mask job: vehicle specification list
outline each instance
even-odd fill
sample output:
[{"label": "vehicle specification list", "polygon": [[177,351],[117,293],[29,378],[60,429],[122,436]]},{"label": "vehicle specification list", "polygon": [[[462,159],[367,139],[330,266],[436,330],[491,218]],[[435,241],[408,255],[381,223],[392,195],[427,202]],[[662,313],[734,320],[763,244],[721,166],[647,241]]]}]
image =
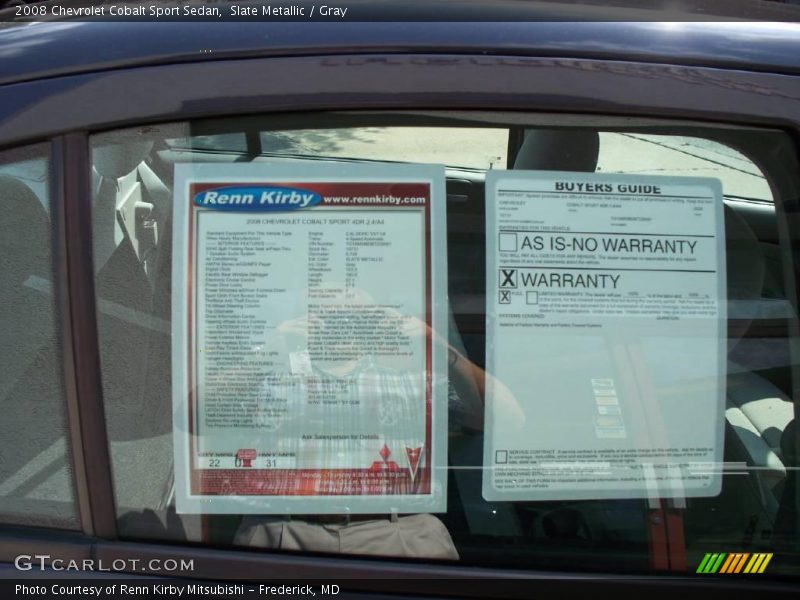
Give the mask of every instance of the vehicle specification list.
[{"label": "vehicle specification list", "polygon": [[[239,429],[277,430],[294,419],[300,440],[330,433],[314,429],[315,420],[301,421],[295,411],[323,405],[358,410],[359,400],[350,388],[356,381],[320,376],[320,385],[304,389],[304,403],[288,404],[284,386],[304,385],[314,373],[311,365],[335,365],[369,356],[396,360],[402,357],[415,363],[418,378],[424,371],[424,338],[415,339],[402,335],[403,319],[399,310],[424,317],[424,298],[420,287],[410,299],[401,279],[389,276],[400,268],[412,280],[423,281],[424,215],[423,211],[369,211],[369,219],[360,211],[330,209],[291,217],[280,215],[258,216],[208,211],[198,213],[199,258],[196,271],[201,285],[197,300],[198,322],[198,373],[204,377],[199,383],[205,403],[197,439],[216,447],[221,437],[206,434],[206,428],[235,432]],[[381,292],[396,300],[389,304],[379,303],[365,294],[372,282],[383,279]],[[295,466],[296,462],[269,457],[258,457],[252,466]],[[218,467],[234,467],[235,456],[213,459]],[[379,437],[375,431],[350,432],[366,439]],[[366,427],[377,425],[378,421],[362,422]],[[214,456],[214,452],[201,452],[200,456]],[[299,307],[303,313],[293,317]]]},{"label": "vehicle specification list", "polygon": [[179,373],[190,388],[175,396],[189,433],[176,440],[176,453],[188,463],[178,507],[191,512],[194,497],[204,497],[203,512],[275,512],[370,512],[434,507],[442,491],[432,480],[432,396],[434,392],[429,332],[433,314],[430,257],[432,180],[430,170],[392,169],[382,182],[367,168],[346,181],[325,180],[326,166],[314,165],[318,180],[290,180],[293,170],[282,167],[279,182],[261,179],[242,182],[235,176],[251,169],[225,170],[226,178],[207,179],[213,168],[187,179],[190,204],[186,242],[187,282],[192,281],[190,308],[175,304],[176,315],[187,321],[185,335],[176,335],[176,344],[188,344],[188,356]]},{"label": "vehicle specification list", "polygon": [[[717,494],[721,480],[713,462],[721,460],[723,388],[720,384],[725,333],[725,266],[721,189],[717,180],[544,172],[490,172],[487,180],[487,367],[490,377],[487,385],[484,494],[487,499],[567,499],[658,496],[701,496]],[[525,419],[503,419],[511,404],[525,415]]]}]

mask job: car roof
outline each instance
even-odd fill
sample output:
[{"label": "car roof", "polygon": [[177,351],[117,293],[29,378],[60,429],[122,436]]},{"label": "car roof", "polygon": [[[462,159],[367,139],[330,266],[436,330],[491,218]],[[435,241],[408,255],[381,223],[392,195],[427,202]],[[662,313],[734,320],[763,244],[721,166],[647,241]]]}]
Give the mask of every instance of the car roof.
[{"label": "car roof", "polygon": [[695,65],[792,74],[800,73],[800,24],[761,22],[691,22],[669,23],[641,22],[483,22],[399,23],[248,22],[118,22],[62,21],[0,24],[0,85],[74,74],[150,65],[256,57],[380,53],[418,53],[588,58]]}]

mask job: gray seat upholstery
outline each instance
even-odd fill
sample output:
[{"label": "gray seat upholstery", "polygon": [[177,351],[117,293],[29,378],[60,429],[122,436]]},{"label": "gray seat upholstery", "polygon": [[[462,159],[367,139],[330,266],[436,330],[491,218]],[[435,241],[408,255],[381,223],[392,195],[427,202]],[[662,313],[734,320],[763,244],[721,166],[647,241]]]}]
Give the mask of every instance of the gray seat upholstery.
[{"label": "gray seat upholstery", "polygon": [[76,518],[66,474],[68,467],[61,356],[56,319],[57,311],[50,266],[51,230],[48,216],[40,200],[27,185],[14,177],[0,174],[0,322],[0,330],[3,342],[0,346],[0,479],[0,510],[3,522],[60,527],[74,527]]},{"label": "gray seat upholstery", "polygon": [[[754,372],[754,368],[740,358],[736,361],[729,359],[726,398],[726,421],[734,434],[747,465],[753,468],[749,472],[759,491],[768,515],[771,519],[775,518],[787,472],[785,459],[781,449],[781,439],[793,415],[793,406],[790,399],[775,384]],[[728,317],[735,323],[729,329],[728,349],[731,354],[736,348],[736,356],[748,356],[737,345],[746,343],[745,336],[748,328],[758,316],[765,276],[765,260],[761,245],[749,226],[735,211],[726,207],[725,217],[728,290]]]},{"label": "gray seat upholstery", "polygon": [[566,129],[528,129],[525,133],[523,142],[518,151],[513,168],[517,170],[523,169],[538,170],[588,172],[595,172],[599,155],[599,136],[598,131]]},{"label": "gray seat upholstery", "polygon": [[40,201],[29,187],[14,177],[0,175],[0,282],[0,327],[4,337],[9,343],[0,344],[0,401],[5,398],[31,363],[44,343],[55,344],[52,313],[54,307],[49,296],[37,291],[29,285],[32,276],[50,281],[51,277],[49,270],[49,246],[50,236],[49,219]]},{"label": "gray seat upholstery", "polygon": [[[93,151],[93,162],[98,178],[94,212],[99,334],[101,342],[104,396],[113,467],[114,484],[120,513],[118,525],[120,534],[151,539],[201,539],[200,516],[178,515],[170,504],[173,466],[170,311],[170,231],[172,193],[145,163],[154,143],[134,138],[117,144],[96,146]],[[157,245],[144,251],[144,240],[138,237],[141,224],[126,223],[122,203],[130,200],[132,191],[135,195],[132,201],[144,207],[158,226]]]}]

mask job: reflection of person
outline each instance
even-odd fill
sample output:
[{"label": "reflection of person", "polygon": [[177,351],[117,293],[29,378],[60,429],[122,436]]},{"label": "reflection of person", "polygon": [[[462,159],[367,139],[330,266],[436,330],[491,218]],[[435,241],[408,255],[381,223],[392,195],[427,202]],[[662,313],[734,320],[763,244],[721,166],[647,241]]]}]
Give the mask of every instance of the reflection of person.
[{"label": "reflection of person", "polygon": [[[337,382],[346,382],[349,397],[365,409],[358,411],[360,419],[377,421],[399,438],[404,438],[402,420],[419,424],[420,399],[424,394],[424,378],[407,357],[376,355],[363,351],[362,340],[330,331],[342,327],[325,316],[336,313],[341,318],[358,320],[358,310],[369,311],[374,319],[376,305],[362,292],[349,290],[346,304],[338,306],[327,302],[323,310],[285,322],[279,328],[279,333],[288,337],[288,348],[312,348],[311,359],[305,368],[308,379],[331,377]],[[444,524],[432,514],[391,515],[357,515],[245,516],[234,539],[236,544],[292,550],[449,559],[458,559],[458,552]],[[456,343],[447,344],[449,371],[449,411],[454,424],[476,430],[482,428],[484,388],[487,384],[487,375],[456,348],[459,335],[453,331],[449,337]],[[377,327],[385,332],[395,329],[399,337],[412,340],[423,338],[429,333],[428,325],[413,317],[404,316],[392,308],[384,307],[379,311],[382,323]],[[289,403],[302,404],[308,401],[309,385],[302,381],[280,389],[263,390],[269,397],[284,396]],[[516,402],[496,384],[494,396],[514,409]],[[510,412],[518,423],[524,421],[524,416],[518,407]],[[324,354],[317,351],[320,338],[328,342]],[[433,344],[445,343],[442,337],[433,334]],[[323,444],[319,451],[331,453],[333,448]],[[319,458],[324,465],[327,458],[323,453]],[[325,411],[317,411],[315,415],[326,415]],[[333,416],[324,418],[338,418],[334,408]],[[305,428],[310,425],[305,414]],[[405,491],[394,489],[387,493]]]}]

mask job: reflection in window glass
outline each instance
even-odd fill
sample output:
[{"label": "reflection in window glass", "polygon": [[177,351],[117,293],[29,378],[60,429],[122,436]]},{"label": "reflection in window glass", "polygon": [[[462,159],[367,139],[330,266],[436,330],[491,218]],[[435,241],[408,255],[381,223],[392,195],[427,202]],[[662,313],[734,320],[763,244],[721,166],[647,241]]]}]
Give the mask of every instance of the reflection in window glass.
[{"label": "reflection in window glass", "polygon": [[261,132],[262,152],[272,155],[295,155],[311,157],[336,158],[442,164],[451,166],[478,169],[505,168],[507,153],[508,131],[504,129],[481,128],[393,127],[370,127],[364,128],[303,130],[297,131]]},{"label": "reflection in window glass", "polygon": [[46,147],[30,147],[0,153],[0,325],[0,404],[3,413],[0,422],[0,522],[66,528],[77,528],[67,437],[58,316],[54,294],[48,181],[49,163]]},{"label": "reflection in window glass", "polygon": [[711,177],[720,179],[726,196],[767,201],[771,201],[772,195],[764,176],[753,162],[735,150],[718,142],[694,137],[657,135],[638,133],[613,133],[608,132],[600,134],[600,150],[597,172],[616,173],[633,173],[657,175]]},{"label": "reflection in window glass", "polygon": [[245,152],[247,149],[245,134],[229,134],[207,135],[189,137],[173,138],[165,140],[168,146],[178,149],[185,149],[216,151],[227,152]]},{"label": "reflection in window glass", "polygon": [[[249,160],[270,182],[303,171],[307,182],[322,160],[329,169],[375,166],[375,160],[446,164],[446,224],[442,229],[447,258],[447,322],[440,340],[447,354],[447,511],[434,514],[404,509],[378,514],[354,513],[341,506],[289,515],[273,507],[225,514],[177,514],[173,452],[173,372],[185,355],[171,353],[175,318],[190,320],[188,314],[173,314],[173,290],[186,294],[185,265],[175,266],[176,223],[189,208],[176,209],[175,201],[188,202],[188,189],[174,190],[176,167],[208,171],[209,154],[194,150],[191,123],[152,128],[146,135],[124,130],[93,137],[95,169],[99,175],[94,202],[96,282],[104,390],[120,530],[125,537],[197,541],[217,545],[354,555],[459,560],[464,564],[521,568],[592,569],[640,573],[667,567],[654,562],[654,545],[661,535],[674,535],[673,564],[693,573],[708,552],[776,553],[769,572],[784,573],[793,556],[787,548],[797,540],[794,480],[791,330],[797,318],[787,296],[790,253],[781,239],[771,193],[755,164],[720,142],[704,141],[701,128],[694,137],[612,132],[582,131],[565,137],[548,130],[429,128],[374,127],[261,132],[262,154]],[[487,249],[519,247],[519,238],[487,239],[486,209],[497,197],[485,186],[486,171],[508,165],[507,140],[547,141],[546,147],[510,149],[514,170],[592,172],[595,184],[604,173],[710,177],[721,180],[724,203],[715,194],[713,208],[719,220],[705,223],[724,247],[726,284],[714,292],[727,313],[727,323],[719,324],[724,403],[716,423],[693,423],[693,402],[702,399],[709,373],[702,371],[702,385],[687,378],[678,385],[657,376],[642,383],[642,370],[631,366],[614,375],[613,391],[604,374],[588,389],[575,378],[570,393],[587,389],[592,434],[601,429],[610,448],[621,431],[613,399],[646,383],[656,396],[684,402],[686,426],[722,430],[722,460],[706,466],[719,471],[720,493],[674,500],[601,494],[545,499],[533,492],[523,498],[484,499],[484,398],[507,384],[486,371],[488,303],[503,303],[502,296],[487,298]],[[514,424],[526,419],[546,430],[545,414],[559,422],[551,437],[578,441],[583,426],[564,424],[556,400],[565,391],[555,383],[575,372],[577,358],[557,349],[575,347],[561,336],[549,348],[538,343],[536,358],[519,352],[520,378],[528,371],[550,387],[514,385],[515,400],[504,405],[499,416]],[[281,235],[316,212],[251,215],[253,223],[276,237],[266,241],[252,233],[213,230],[218,272],[202,271],[206,286],[218,286],[231,260],[252,259],[245,269],[268,269]],[[350,235],[353,247],[337,256],[335,228],[349,225],[304,221],[304,249],[297,251],[298,273],[313,265],[320,279],[349,255],[367,264],[381,257],[382,227],[376,220],[369,236]],[[327,346],[355,347],[351,340],[374,337],[355,330],[351,337],[333,339],[305,354],[302,347],[282,347],[276,330],[246,348],[254,362],[283,356],[299,377],[318,373]],[[341,380],[336,392],[309,394],[306,383],[260,381],[263,397],[291,404],[340,400],[364,401],[364,393],[344,393],[350,383]],[[643,356],[677,368],[704,370],[681,349],[686,340],[662,339],[660,334],[640,339],[641,356],[629,352],[630,365]],[[192,188],[192,201],[240,209],[230,221],[240,223],[243,206],[256,202],[255,191],[212,188]],[[668,423],[652,412],[623,413],[625,436],[644,436],[648,448],[657,426],[679,427],[685,417],[673,410]],[[228,457],[236,470],[281,468],[291,458],[253,444]],[[341,329],[349,314],[322,312],[326,319],[293,320],[298,337],[329,327]],[[399,458],[394,449],[374,459],[376,469],[412,469],[415,446]],[[618,348],[599,342],[585,347],[580,361],[613,363]],[[217,147],[213,160],[216,174],[242,160],[238,149]],[[645,208],[615,221],[582,222],[588,227],[631,222],[646,226],[652,216]],[[198,349],[234,358],[238,332],[231,328],[230,341]],[[275,414],[261,415],[264,432],[253,439],[270,445]],[[308,316],[309,294],[298,294],[286,311]],[[545,217],[525,214],[528,230],[553,225]],[[187,140],[181,152],[166,150],[158,137]],[[338,464],[336,441],[322,440],[316,448],[328,449],[332,466]],[[505,465],[516,458],[497,446],[493,463]],[[244,399],[230,409],[246,420],[252,404]],[[221,477],[213,483],[223,492],[243,483]],[[135,219],[116,218],[128,203],[138,208]],[[515,274],[508,273],[491,285],[515,286]],[[578,224],[564,204],[565,231]],[[664,531],[662,509],[670,510],[672,533]],[[254,304],[273,289],[258,283]],[[544,298],[526,294],[525,305],[544,304]],[[402,279],[404,271],[393,262],[390,276]],[[386,375],[368,365],[363,377]],[[258,475],[234,475],[258,486]],[[255,368],[230,359],[230,369]],[[221,372],[214,385],[223,386],[229,373]],[[305,419],[323,413],[309,405]],[[636,299],[627,299],[626,309],[638,310]],[[218,247],[225,240],[242,251]],[[223,301],[226,287],[213,292]],[[386,394],[374,392],[378,404]]]}]

